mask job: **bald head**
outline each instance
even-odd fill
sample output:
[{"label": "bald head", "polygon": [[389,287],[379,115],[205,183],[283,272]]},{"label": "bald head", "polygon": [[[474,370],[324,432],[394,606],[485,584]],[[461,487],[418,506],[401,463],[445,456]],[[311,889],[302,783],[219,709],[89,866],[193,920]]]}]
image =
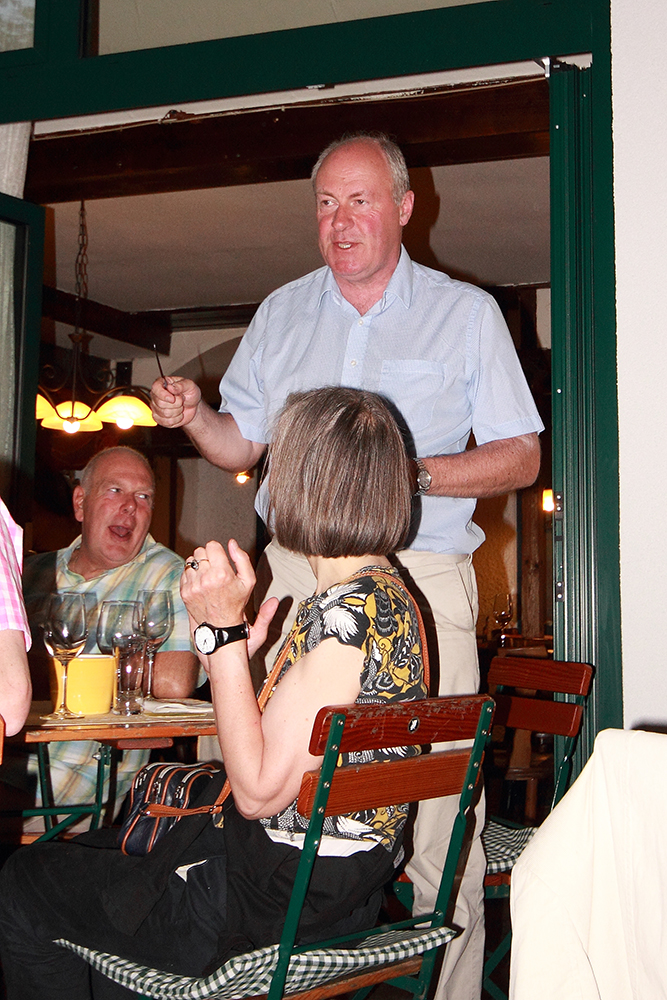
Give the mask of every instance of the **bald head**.
[{"label": "bald head", "polygon": [[410,181],[407,166],[401,149],[384,132],[360,132],[347,133],[338,139],[331,142],[320,154],[311,172],[311,180],[314,190],[317,191],[317,176],[322,165],[327,157],[336,150],[354,143],[365,143],[374,145],[383,153],[391,178],[393,199],[399,206],[405,195],[410,189]]},{"label": "bald head", "polygon": [[102,451],[89,462],[82,475],[81,484],[75,488],[73,495],[74,515],[81,522],[82,538],[81,548],[74,554],[70,567],[88,579],[132,561],[139,554],[149,530],[153,507],[155,489],[153,472],[144,455],[129,448],[119,447]]}]

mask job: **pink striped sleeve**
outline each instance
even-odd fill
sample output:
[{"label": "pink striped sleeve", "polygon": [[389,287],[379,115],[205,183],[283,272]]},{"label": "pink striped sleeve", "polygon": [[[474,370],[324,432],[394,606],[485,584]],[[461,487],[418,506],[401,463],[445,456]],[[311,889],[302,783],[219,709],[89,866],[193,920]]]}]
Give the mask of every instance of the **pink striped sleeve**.
[{"label": "pink striped sleeve", "polygon": [[13,520],[3,501],[0,498],[0,630],[13,629],[23,631],[27,651],[31,648],[31,636],[22,595],[21,577],[22,555],[22,530]]}]

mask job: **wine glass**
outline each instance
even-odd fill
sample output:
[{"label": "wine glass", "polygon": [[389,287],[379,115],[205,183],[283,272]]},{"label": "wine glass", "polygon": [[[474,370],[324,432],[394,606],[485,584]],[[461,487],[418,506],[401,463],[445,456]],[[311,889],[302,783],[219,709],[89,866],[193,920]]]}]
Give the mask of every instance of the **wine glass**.
[{"label": "wine glass", "polygon": [[102,604],[97,629],[97,645],[102,653],[113,654],[116,658],[117,679],[115,704],[113,710],[117,714],[121,714],[122,687],[121,680],[121,660],[136,651],[137,645],[144,643],[142,628],[143,608],[141,602],[125,601],[107,601]]},{"label": "wine glass", "polygon": [[63,669],[61,702],[56,710],[43,718],[52,721],[77,717],[76,713],[71,712],[66,706],[67,692],[68,664],[85,646],[88,634],[84,594],[66,592],[51,595],[47,617],[43,626],[43,641],[48,653],[59,660]]},{"label": "wine glass", "polygon": [[495,594],[493,606],[493,617],[498,627],[502,629],[508,626],[512,620],[513,610],[512,595],[508,593]]},{"label": "wine glass", "polygon": [[151,591],[145,590],[139,592],[138,597],[143,606],[144,611],[142,632],[146,639],[146,660],[147,678],[146,697],[151,698],[153,694],[153,675],[155,656],[158,649],[172,632],[174,622],[172,596],[170,591],[164,590],[157,590]]}]

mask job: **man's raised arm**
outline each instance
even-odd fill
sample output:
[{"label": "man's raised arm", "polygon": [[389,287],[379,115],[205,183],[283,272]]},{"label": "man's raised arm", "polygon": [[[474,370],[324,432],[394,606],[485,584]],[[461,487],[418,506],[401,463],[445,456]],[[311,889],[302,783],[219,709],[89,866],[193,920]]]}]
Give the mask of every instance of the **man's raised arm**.
[{"label": "man's raised arm", "polygon": [[458,454],[421,458],[432,478],[432,482],[428,491],[428,495],[479,498],[498,496],[530,485],[536,480],[540,464],[540,444],[536,433],[492,441]]},{"label": "man's raised arm", "polygon": [[167,376],[165,386],[162,379],[155,380],[151,390],[152,414],[159,425],[171,428],[182,427],[205,459],[225,471],[238,472],[250,469],[255,465],[265,450],[265,444],[245,440],[231,414],[217,412],[202,400],[200,389],[192,380]]}]

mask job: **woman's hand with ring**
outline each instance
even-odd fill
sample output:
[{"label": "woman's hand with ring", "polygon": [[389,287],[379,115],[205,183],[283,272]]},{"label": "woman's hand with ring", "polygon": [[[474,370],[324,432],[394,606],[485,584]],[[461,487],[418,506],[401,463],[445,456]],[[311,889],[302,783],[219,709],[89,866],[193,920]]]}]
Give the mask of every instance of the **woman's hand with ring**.
[{"label": "woman's hand with ring", "polygon": [[234,540],[230,540],[228,548],[229,558],[220,542],[211,541],[204,547],[198,547],[187,561],[181,580],[181,594],[189,614],[198,624],[204,621],[219,627],[238,624],[244,620],[244,610],[255,584],[255,575],[249,557]]}]

